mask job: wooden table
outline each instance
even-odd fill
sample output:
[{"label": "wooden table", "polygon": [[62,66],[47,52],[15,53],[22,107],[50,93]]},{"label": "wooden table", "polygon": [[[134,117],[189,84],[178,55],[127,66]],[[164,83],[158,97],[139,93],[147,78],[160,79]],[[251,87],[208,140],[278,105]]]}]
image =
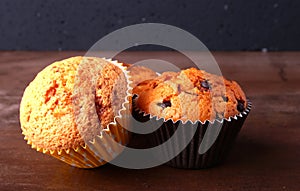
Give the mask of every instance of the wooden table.
[{"label": "wooden table", "polygon": [[[109,164],[99,168],[91,170],[78,169],[67,165],[55,159],[32,150],[22,138],[18,116],[18,112],[20,100],[25,87],[42,68],[54,61],[76,55],[83,55],[85,52],[9,52],[1,51],[0,56],[0,114],[1,118],[0,125],[0,190],[128,190],[222,190],[239,191],[245,190],[281,191],[300,190],[300,128],[299,124],[300,112],[300,52],[274,52],[269,53],[253,52],[215,52],[214,55],[219,64],[224,76],[238,81],[252,101],[254,106],[240,133],[235,145],[226,162],[219,166],[203,170],[184,170],[163,166],[142,170],[123,169]],[[133,52],[126,54],[122,54],[118,57],[121,61],[132,63],[142,59],[151,58],[161,58],[179,63],[184,61],[181,57],[171,52]]]}]

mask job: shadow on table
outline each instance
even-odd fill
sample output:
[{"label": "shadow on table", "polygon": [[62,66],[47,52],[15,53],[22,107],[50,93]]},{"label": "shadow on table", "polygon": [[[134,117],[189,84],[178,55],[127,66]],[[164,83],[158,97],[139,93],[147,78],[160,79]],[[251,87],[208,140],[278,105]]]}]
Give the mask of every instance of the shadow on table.
[{"label": "shadow on table", "polygon": [[263,163],[267,163],[269,162],[265,160],[269,157],[265,157],[269,155],[270,155],[274,149],[276,150],[276,146],[275,148],[265,143],[258,140],[250,140],[244,137],[240,137],[235,143],[229,155],[223,164],[223,165],[232,166],[230,165],[239,166],[243,166],[262,165]]},{"label": "shadow on table", "polygon": [[82,187],[98,188],[102,186],[106,188],[111,187],[117,188],[120,185],[125,185],[129,183],[135,185],[143,185],[147,187],[147,182],[155,182],[159,180],[163,180],[172,182],[175,179],[182,178],[182,176],[193,176],[197,175],[199,177],[217,173],[225,173],[228,171],[235,171],[239,169],[245,169],[257,165],[262,165],[261,162],[267,163],[264,156],[268,153],[268,146],[243,139],[239,139],[226,161],[218,166],[212,168],[199,170],[193,170],[177,169],[163,165],[155,168],[138,170],[128,169],[122,168],[108,164],[98,168],[92,169],[80,169],[68,166],[62,163],[53,172],[51,179],[49,179],[49,186],[54,185],[59,185],[63,188],[72,186],[80,188]]}]

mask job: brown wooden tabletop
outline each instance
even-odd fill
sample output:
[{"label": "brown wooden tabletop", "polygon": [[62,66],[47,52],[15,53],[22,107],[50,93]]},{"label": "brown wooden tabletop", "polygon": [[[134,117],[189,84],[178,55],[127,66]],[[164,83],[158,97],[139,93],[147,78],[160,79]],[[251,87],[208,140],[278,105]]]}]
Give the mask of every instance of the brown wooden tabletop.
[{"label": "brown wooden tabletop", "polygon": [[[30,148],[22,138],[18,117],[20,100],[25,87],[42,68],[54,61],[76,55],[83,55],[85,52],[9,52],[1,51],[0,56],[0,161],[0,190],[129,190],[208,190],[221,191],[225,190],[234,191],[250,190],[277,191],[300,190],[300,84],[300,52],[273,52],[269,53],[255,52],[215,52],[214,55],[219,64],[224,76],[238,81],[254,105],[227,160],[222,164],[213,168],[201,170],[189,170],[177,169],[163,165],[155,168],[140,170],[125,169],[108,164],[93,170],[77,169],[55,159],[37,152]],[[132,63],[145,59],[156,58],[162,58],[171,62],[184,63],[185,59],[172,52],[131,52],[117,56],[120,61]]]}]

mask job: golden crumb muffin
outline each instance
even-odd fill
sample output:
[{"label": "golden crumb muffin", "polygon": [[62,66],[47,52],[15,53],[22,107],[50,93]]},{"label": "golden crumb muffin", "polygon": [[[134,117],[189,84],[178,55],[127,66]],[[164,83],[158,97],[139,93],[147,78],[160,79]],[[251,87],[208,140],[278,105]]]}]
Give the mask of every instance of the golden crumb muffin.
[{"label": "golden crumb muffin", "polygon": [[172,72],[166,72],[156,78],[142,82],[133,89],[133,94],[139,95],[135,102],[136,106],[143,112],[167,119],[180,120],[184,121],[188,120],[195,121],[199,120],[203,122],[206,120],[217,118],[227,118],[236,115],[244,110],[247,104],[246,97],[244,93],[236,82],[227,80],[220,76],[215,75],[193,68],[189,68],[178,73]]},{"label": "golden crumb muffin", "polygon": [[[24,92],[20,106],[20,120],[22,132],[28,142],[33,148],[60,159],[72,165],[79,167],[94,167],[102,165],[105,162],[93,155],[85,143],[88,140],[92,140],[99,135],[101,130],[114,120],[115,110],[120,110],[123,102],[125,102],[127,81],[123,69],[121,65],[114,64],[104,59],[88,57],[75,57],[56,62],[43,69],[28,86]],[[97,120],[100,121],[100,125],[90,124],[93,122],[86,113],[93,111],[94,106]],[[95,80],[91,73],[97,69],[99,72],[96,81],[95,88],[90,85],[91,80]],[[85,93],[88,91],[95,92],[90,94]],[[122,79],[116,83],[118,78]],[[84,109],[89,111],[82,111]]]}]

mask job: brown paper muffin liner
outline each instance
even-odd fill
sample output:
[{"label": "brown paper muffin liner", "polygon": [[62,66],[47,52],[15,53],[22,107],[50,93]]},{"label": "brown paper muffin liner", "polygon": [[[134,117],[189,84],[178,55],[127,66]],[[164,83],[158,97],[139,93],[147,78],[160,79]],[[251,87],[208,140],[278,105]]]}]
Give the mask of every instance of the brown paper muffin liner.
[{"label": "brown paper muffin liner", "polygon": [[126,117],[122,117],[122,114],[128,113],[129,107],[129,102],[131,95],[131,83],[129,73],[123,65],[119,62],[108,59],[102,58],[112,63],[120,68],[126,77],[127,83],[126,97],[124,99],[124,103],[122,103],[122,107],[114,118],[113,122],[109,123],[103,130],[90,141],[84,145],[76,148],[65,149],[61,150],[51,150],[40,148],[35,145],[23,134],[24,138],[31,147],[37,151],[48,155],[58,159],[72,166],[80,168],[93,168],[101,166],[109,162],[103,159],[108,159],[112,160],[122,152],[119,147],[117,148],[113,146],[112,142],[116,142],[124,146],[128,144],[130,137],[129,131],[122,127],[122,125],[127,125],[128,121]]},{"label": "brown paper muffin liner", "polygon": [[[158,118],[142,112],[136,109],[132,112],[135,118],[141,121],[145,121],[152,120],[153,123],[157,123],[160,127],[152,133],[152,146],[157,146],[162,144],[168,140],[173,136],[175,141],[173,145],[167,148],[165,146],[162,150],[163,155],[172,159],[165,164],[176,168],[195,169],[199,169],[212,167],[223,162],[231,149],[241,128],[251,109],[252,103],[248,100],[248,104],[246,110],[237,115],[226,119],[219,120],[217,119],[212,122],[207,120],[203,124],[200,120],[194,123],[180,121],[174,122],[171,120],[165,120],[161,125]],[[212,132],[219,130],[213,130],[213,128],[220,128],[216,139],[206,152],[199,154],[200,145],[210,144],[210,137],[213,137]],[[176,129],[180,126],[183,128],[195,128],[197,132],[189,131],[184,131],[184,134],[176,134]],[[189,136],[193,138],[181,152],[180,149],[186,140],[189,140]],[[175,158],[170,157],[180,150],[180,152]],[[208,136],[205,140],[204,136]]]}]

